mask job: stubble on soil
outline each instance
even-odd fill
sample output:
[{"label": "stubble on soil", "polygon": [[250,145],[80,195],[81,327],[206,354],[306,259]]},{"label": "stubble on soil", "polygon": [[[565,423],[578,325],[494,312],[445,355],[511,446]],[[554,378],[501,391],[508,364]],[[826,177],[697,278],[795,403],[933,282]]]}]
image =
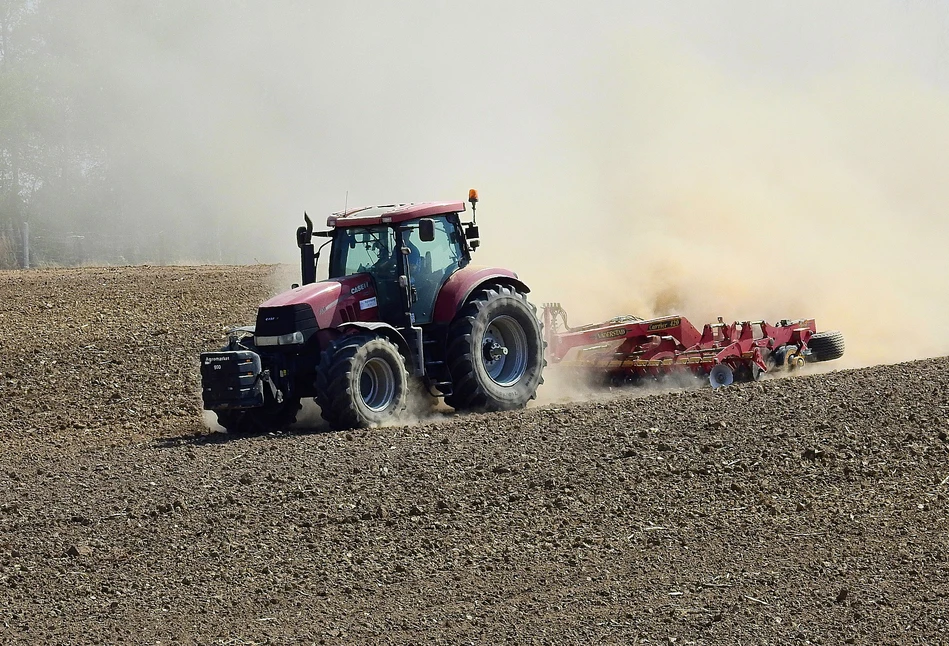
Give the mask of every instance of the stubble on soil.
[{"label": "stubble on soil", "polygon": [[0,633],[5,643],[617,643],[659,644],[788,643],[949,643],[949,360],[936,359],[730,387],[635,396],[622,393],[584,403],[554,403],[513,413],[445,416],[418,425],[332,433],[317,424],[274,435],[234,438],[205,429],[198,396],[197,354],[222,344],[224,325],[251,321],[257,303],[269,294],[274,267],[137,267],[0,273],[0,440]]}]

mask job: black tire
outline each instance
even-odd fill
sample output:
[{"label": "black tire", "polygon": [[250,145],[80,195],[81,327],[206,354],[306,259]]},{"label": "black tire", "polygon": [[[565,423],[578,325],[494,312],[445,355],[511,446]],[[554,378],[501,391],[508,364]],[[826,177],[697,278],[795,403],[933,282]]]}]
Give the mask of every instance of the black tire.
[{"label": "black tire", "polygon": [[779,347],[771,353],[767,361],[769,367],[769,371],[790,371],[797,367],[794,358],[797,354],[799,350],[798,346],[792,344],[788,344]]},{"label": "black tire", "polygon": [[819,332],[811,336],[807,346],[811,349],[813,359],[817,361],[828,361],[838,359],[844,355],[845,349],[845,341],[842,333],[838,331],[826,331]]},{"label": "black tire", "polygon": [[354,335],[340,338],[323,352],[317,374],[317,402],[321,408],[323,418],[335,429],[366,428],[397,420],[405,411],[408,395],[408,376],[404,360],[397,347],[385,338],[368,335]]},{"label": "black tire", "polygon": [[241,410],[234,410],[216,411],[219,425],[232,434],[258,434],[283,430],[295,423],[297,415],[301,408],[301,400],[297,398],[289,398],[280,403],[273,401],[271,394],[265,393],[266,402],[263,407]]},{"label": "black tire", "polygon": [[447,360],[452,382],[452,394],[445,398],[446,403],[457,410],[481,410],[490,411],[511,410],[525,407],[530,400],[535,398],[537,389],[543,382],[542,372],[546,364],[541,324],[525,295],[508,286],[493,285],[475,293],[450,325],[447,343]]}]

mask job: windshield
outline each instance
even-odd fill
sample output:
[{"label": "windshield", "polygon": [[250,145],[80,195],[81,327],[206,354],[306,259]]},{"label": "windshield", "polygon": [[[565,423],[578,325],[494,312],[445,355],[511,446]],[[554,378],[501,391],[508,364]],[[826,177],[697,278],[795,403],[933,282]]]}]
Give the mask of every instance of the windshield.
[{"label": "windshield", "polygon": [[335,233],[329,275],[333,278],[368,272],[374,275],[385,274],[394,275],[396,270],[395,264],[396,260],[392,253],[395,246],[394,229],[386,226],[339,228]]}]

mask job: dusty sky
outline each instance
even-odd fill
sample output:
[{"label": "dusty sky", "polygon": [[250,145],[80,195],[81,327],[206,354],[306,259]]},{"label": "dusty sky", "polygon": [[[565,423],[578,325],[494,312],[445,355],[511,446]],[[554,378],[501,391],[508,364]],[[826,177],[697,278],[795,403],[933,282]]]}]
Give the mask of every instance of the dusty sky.
[{"label": "dusty sky", "polygon": [[845,331],[850,365],[949,353],[949,253],[949,6],[935,1],[671,2],[458,2],[164,1],[148,16],[115,0],[90,0],[76,13],[74,37],[86,42],[101,104],[91,104],[134,178],[123,189],[140,195],[149,218],[176,210],[223,231],[224,259],[295,262],[294,230],[305,208],[319,222],[342,206],[464,198],[469,187],[479,188],[483,243],[477,261],[510,266],[535,287],[534,301],[561,300],[577,324],[623,313],[646,315],[676,311],[696,319],[816,316],[820,327]]}]

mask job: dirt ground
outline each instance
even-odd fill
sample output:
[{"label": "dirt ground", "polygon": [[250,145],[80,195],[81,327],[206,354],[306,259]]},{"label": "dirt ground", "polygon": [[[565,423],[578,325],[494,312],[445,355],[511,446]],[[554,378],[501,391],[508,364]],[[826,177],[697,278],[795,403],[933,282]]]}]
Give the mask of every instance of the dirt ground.
[{"label": "dirt ground", "polygon": [[518,643],[524,644],[949,644],[949,360],[944,358],[711,389],[654,394],[623,392],[588,403],[549,403],[513,413],[439,417],[413,426],[333,433],[313,422],[283,434],[235,438],[207,431],[199,404],[197,354],[220,345],[227,324],[251,321],[256,304],[275,289],[274,267],[151,267],[0,272],[0,643],[29,644],[123,643],[182,644]]}]

